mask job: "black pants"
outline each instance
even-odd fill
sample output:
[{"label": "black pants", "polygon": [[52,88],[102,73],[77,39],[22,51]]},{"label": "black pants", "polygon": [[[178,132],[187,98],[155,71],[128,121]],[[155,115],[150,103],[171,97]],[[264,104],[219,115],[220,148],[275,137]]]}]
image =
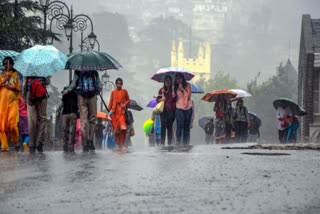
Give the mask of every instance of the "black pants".
[{"label": "black pants", "polygon": [[226,143],[231,142],[231,135],[232,129],[232,127],[233,129],[232,124],[230,124],[226,123],[225,132],[225,141],[228,142]]},{"label": "black pants", "polygon": [[235,121],[234,124],[235,128],[236,142],[247,142],[248,130],[248,124],[247,122],[239,121]]},{"label": "black pants", "polygon": [[167,110],[169,109],[164,108],[163,112],[160,114],[161,122],[161,144],[164,145],[165,145],[166,133],[167,135],[168,141],[168,145],[171,145],[173,137],[173,123],[175,119],[175,111]]},{"label": "black pants", "polygon": [[278,130],[279,142],[281,143],[285,143],[287,138],[287,129],[283,130]]}]

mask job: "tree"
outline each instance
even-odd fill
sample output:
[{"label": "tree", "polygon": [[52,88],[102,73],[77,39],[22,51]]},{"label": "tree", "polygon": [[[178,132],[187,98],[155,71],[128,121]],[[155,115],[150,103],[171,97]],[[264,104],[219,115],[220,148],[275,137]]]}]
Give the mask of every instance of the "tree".
[{"label": "tree", "polygon": [[276,111],[273,106],[273,101],[278,98],[283,97],[289,98],[293,100],[297,100],[297,82],[292,81],[287,78],[284,67],[280,64],[277,68],[276,74],[260,85],[257,85],[257,78],[256,78],[247,84],[247,89],[254,97],[247,99],[247,104],[249,109],[257,114],[261,119],[263,124],[261,128],[261,135],[264,140],[270,142],[277,142],[277,121],[276,116]]},{"label": "tree", "polygon": [[36,2],[30,0],[22,1],[19,3],[13,3],[8,0],[0,0],[0,15],[1,19],[0,24],[0,49],[5,50],[14,50],[20,52],[24,49],[29,48],[33,44],[42,43],[42,41],[50,36],[54,36],[55,40],[59,40],[56,34],[54,34],[49,31],[44,31],[41,26],[42,21],[40,17],[34,14],[42,11],[40,5]]}]

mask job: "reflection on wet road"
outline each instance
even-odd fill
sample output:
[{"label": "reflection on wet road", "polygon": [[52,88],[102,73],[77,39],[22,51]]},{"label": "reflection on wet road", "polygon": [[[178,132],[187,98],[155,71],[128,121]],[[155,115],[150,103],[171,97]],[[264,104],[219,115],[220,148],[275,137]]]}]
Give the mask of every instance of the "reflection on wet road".
[{"label": "reflection on wet road", "polygon": [[163,152],[156,148],[133,148],[130,153],[122,154],[110,151],[98,151],[86,154],[80,152],[73,155],[64,154],[60,152],[47,152],[33,156],[28,154],[0,153],[0,213],[170,213],[316,213],[320,213],[320,153],[316,151],[285,151],[291,155],[279,156],[261,156],[240,154],[251,151],[245,150],[221,150],[219,145],[201,145],[195,147],[189,152]]}]

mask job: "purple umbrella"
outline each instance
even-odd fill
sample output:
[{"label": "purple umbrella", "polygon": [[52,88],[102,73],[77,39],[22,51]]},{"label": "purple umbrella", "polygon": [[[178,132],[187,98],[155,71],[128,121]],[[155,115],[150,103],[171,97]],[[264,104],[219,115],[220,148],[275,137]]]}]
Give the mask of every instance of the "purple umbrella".
[{"label": "purple umbrella", "polygon": [[152,79],[159,82],[164,82],[164,80],[165,76],[170,75],[174,79],[176,74],[181,73],[179,74],[183,74],[186,81],[187,81],[191,80],[194,76],[194,74],[187,70],[183,68],[177,67],[169,67],[167,68],[162,68],[157,71],[151,78]]},{"label": "purple umbrella", "polygon": [[147,105],[147,107],[153,108],[157,105],[157,101],[156,98],[152,99]]}]

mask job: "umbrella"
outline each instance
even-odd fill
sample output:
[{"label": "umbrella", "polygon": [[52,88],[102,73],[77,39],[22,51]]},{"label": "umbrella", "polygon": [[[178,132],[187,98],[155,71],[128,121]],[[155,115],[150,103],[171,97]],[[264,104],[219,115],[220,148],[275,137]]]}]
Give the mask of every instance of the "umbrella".
[{"label": "umbrella", "polygon": [[250,121],[251,120],[255,120],[257,123],[260,128],[262,124],[262,123],[261,119],[255,114],[257,113],[249,112],[248,111]]},{"label": "umbrella", "polygon": [[192,93],[200,93],[200,94],[204,93],[203,89],[197,84],[195,83],[191,83],[190,82],[191,86]]},{"label": "umbrella", "polygon": [[53,46],[45,46],[37,45],[33,47],[25,50],[20,53],[17,58],[14,67],[17,70],[24,76],[37,76],[46,77],[50,76],[54,73],[63,70],[68,59],[66,55],[58,50]]},{"label": "umbrella", "polygon": [[275,109],[278,109],[278,107],[286,108],[289,107],[293,115],[303,116],[307,114],[307,112],[301,107],[293,101],[291,99],[285,98],[281,98],[274,100],[273,105]]},{"label": "umbrella", "polygon": [[220,95],[222,95],[227,99],[235,98],[237,94],[236,93],[229,90],[228,90],[222,89],[224,90],[215,90],[211,92],[206,93],[204,97],[203,97],[200,99],[208,102],[215,102],[216,100],[219,96]]},{"label": "umbrella", "polygon": [[235,101],[235,100],[247,97],[251,97],[252,95],[246,91],[241,89],[228,89],[231,91],[237,94],[236,97],[231,99],[231,101]]},{"label": "umbrella", "polygon": [[104,112],[100,112],[98,111],[96,116],[98,117],[96,118],[102,118],[100,119],[111,121],[111,120],[110,116],[106,113]]},{"label": "umbrella", "polygon": [[117,69],[117,70],[121,67],[122,67],[113,57],[106,53],[92,50],[86,50],[84,51],[77,52],[75,53],[70,55],[65,68],[67,69],[71,69],[83,71],[94,70],[100,70],[100,71],[112,69]]},{"label": "umbrella", "polygon": [[158,103],[157,104],[157,99],[155,98],[151,100],[147,105],[147,107],[154,108]]},{"label": "umbrella", "polygon": [[3,69],[2,62],[4,58],[8,56],[11,57],[15,62],[17,55],[18,57],[19,53],[15,51],[11,50],[0,50],[0,61],[1,63],[0,68]]},{"label": "umbrella", "polygon": [[159,82],[164,82],[164,80],[165,76],[170,75],[171,75],[174,80],[176,74],[178,74],[178,73],[183,75],[186,81],[187,81],[191,80],[194,76],[194,74],[187,70],[183,68],[177,67],[169,67],[167,68],[162,68],[157,71],[151,78],[152,79]]},{"label": "umbrella", "polygon": [[214,120],[214,117],[211,117],[208,116],[200,118],[198,122],[200,127],[203,129],[205,129],[206,125],[211,121],[209,120]]},{"label": "umbrella", "polygon": [[138,104],[137,101],[130,99],[130,102],[128,108],[131,109],[139,111],[143,110],[143,107],[142,109],[141,105]]}]

